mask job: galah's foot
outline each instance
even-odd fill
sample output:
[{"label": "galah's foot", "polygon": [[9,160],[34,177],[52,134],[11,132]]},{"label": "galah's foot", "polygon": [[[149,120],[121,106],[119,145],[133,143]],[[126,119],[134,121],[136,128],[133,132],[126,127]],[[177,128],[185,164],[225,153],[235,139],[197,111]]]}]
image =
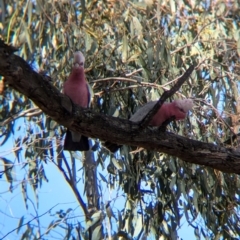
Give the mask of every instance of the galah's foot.
[{"label": "galah's foot", "polygon": [[175,120],[175,116],[173,116],[171,117],[165,121],[163,123],[158,129],[160,132],[166,132],[167,127],[171,122]]}]

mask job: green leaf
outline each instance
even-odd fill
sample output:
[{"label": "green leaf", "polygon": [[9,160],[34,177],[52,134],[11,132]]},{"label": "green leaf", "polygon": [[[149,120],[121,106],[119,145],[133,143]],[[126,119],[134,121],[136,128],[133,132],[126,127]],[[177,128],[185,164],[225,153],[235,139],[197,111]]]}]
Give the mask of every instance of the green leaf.
[{"label": "green leaf", "polygon": [[141,216],[140,215],[137,219],[137,220],[134,230],[133,237],[135,237],[139,236],[139,235],[142,231],[143,230],[143,226],[142,222],[143,220]]},{"label": "green leaf", "polygon": [[168,236],[170,232],[169,231],[169,227],[166,221],[164,219],[162,222],[164,231]]},{"label": "green leaf", "polygon": [[50,233],[51,229],[52,231],[54,227],[55,229],[62,221],[62,219],[57,219],[59,220],[54,221],[56,220],[51,221],[51,222],[48,226],[46,233],[45,232],[46,235]]},{"label": "green leaf", "polygon": [[85,42],[86,52],[90,51],[92,47],[94,41],[93,40],[91,36],[87,33],[85,35]]},{"label": "green leaf", "polygon": [[13,170],[14,164],[12,163],[13,162],[7,159],[2,157],[1,159],[0,157],[0,159],[3,163],[4,167],[4,173],[8,182],[9,182],[11,185],[14,179],[13,174]]},{"label": "green leaf", "polygon": [[28,15],[28,27],[29,29],[32,23],[32,19],[33,9],[32,1],[28,1],[27,3]]},{"label": "green leaf", "polygon": [[237,51],[239,58],[240,56],[240,36],[237,41]]},{"label": "green leaf", "polygon": [[117,169],[117,170],[122,171],[122,166],[121,166],[119,161],[115,158],[112,158],[111,160],[113,164]]},{"label": "green leaf", "polygon": [[23,225],[24,220],[24,216],[22,216],[19,221],[17,229],[16,233],[17,231],[17,235],[21,229],[21,228]]},{"label": "green leaf", "polygon": [[108,184],[108,182],[106,178],[99,172],[100,173],[98,173],[103,181],[107,184]]},{"label": "green leaf", "polygon": [[143,27],[142,29],[142,24],[140,22],[138,18],[133,16],[132,19],[131,26],[132,24],[132,32],[131,32],[134,37],[138,37],[136,38],[139,39],[141,42],[143,35],[142,31]]},{"label": "green leaf", "polygon": [[127,62],[128,56],[128,40],[126,35],[124,33],[122,41],[122,62],[125,63]]},{"label": "green leaf", "polygon": [[96,212],[91,216],[91,220],[87,221],[85,231],[86,231],[92,226],[100,220],[102,216],[103,216],[102,211],[98,211]]},{"label": "green leaf", "polygon": [[94,239],[99,240],[103,238],[101,237],[102,231],[102,225],[98,225],[100,226],[95,227],[93,232],[92,235],[92,239]]},{"label": "green leaf", "polygon": [[28,197],[27,192],[27,184],[25,178],[24,178],[21,185],[22,189],[23,198],[26,208],[27,209],[28,209],[28,205],[27,201]]}]

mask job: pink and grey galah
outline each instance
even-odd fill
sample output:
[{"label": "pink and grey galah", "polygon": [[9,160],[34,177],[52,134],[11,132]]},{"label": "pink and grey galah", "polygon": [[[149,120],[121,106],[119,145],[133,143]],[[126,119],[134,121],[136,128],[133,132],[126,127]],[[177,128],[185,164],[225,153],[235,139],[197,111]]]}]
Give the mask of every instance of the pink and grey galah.
[{"label": "pink and grey galah", "polygon": [[[153,117],[149,124],[151,126],[157,127],[162,125],[164,122],[173,117],[177,120],[181,120],[185,118],[189,110],[191,110],[193,106],[193,101],[190,99],[186,99],[182,100],[178,99],[170,103],[164,103],[158,111]],[[154,106],[155,105],[157,101],[152,101],[147,103],[140,108],[138,110],[129,120],[133,122],[138,122],[144,119],[144,118]],[[104,145],[112,152],[116,152],[120,147],[121,146],[107,141]]]},{"label": "pink and grey galah", "polygon": [[[181,120],[185,118],[187,114],[188,111],[192,109],[193,105],[193,101],[190,99],[186,99],[182,100],[178,99],[170,103],[164,103],[158,111],[153,117],[149,124],[151,126],[161,126],[164,122],[172,117],[175,117],[175,120]],[[136,122],[143,120],[143,119],[154,106],[157,102],[158,101],[152,101],[147,103],[140,108],[138,110],[130,119],[131,121]]]},{"label": "pink and grey galah", "polygon": [[[63,86],[63,93],[69,97],[71,99],[73,103],[85,108],[86,108],[90,107],[92,90],[91,89],[86,80],[84,70],[84,66],[85,58],[81,51],[78,51],[74,53],[74,60],[71,74]],[[71,131],[68,128],[66,135],[64,145],[64,150],[73,151],[87,151],[89,150],[89,146],[88,137],[84,136],[77,132]]]}]

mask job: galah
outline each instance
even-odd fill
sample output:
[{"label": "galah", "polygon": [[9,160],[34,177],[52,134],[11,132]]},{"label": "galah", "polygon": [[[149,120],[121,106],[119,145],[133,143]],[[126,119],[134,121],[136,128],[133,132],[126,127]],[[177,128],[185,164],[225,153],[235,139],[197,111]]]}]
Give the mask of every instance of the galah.
[{"label": "galah", "polygon": [[[164,122],[172,117],[175,117],[175,120],[181,120],[185,118],[188,111],[192,109],[193,105],[193,101],[191,99],[187,99],[181,100],[177,99],[170,103],[164,103],[158,111],[153,117],[149,124],[149,125],[154,126],[161,126],[163,122]],[[136,122],[141,121],[155,105],[157,101],[152,101],[147,103],[139,109],[138,110],[130,119],[131,121]]]},{"label": "galah", "polygon": [[[64,83],[63,88],[63,93],[69,97],[72,101],[73,103],[85,108],[89,107],[90,106],[91,98],[92,91],[86,80],[84,70],[84,65],[85,59],[83,54],[79,51],[78,51],[74,53],[74,60],[73,64],[72,71],[67,81]],[[77,132],[71,131],[68,128],[66,135],[64,145],[64,150],[73,151],[87,151],[89,150],[89,146],[88,137],[84,136]]]},{"label": "galah", "polygon": [[[166,121],[172,117],[175,117],[175,120],[181,120],[185,118],[187,114],[188,111],[192,109],[193,105],[193,101],[191,99],[187,99],[181,100],[177,99],[170,103],[164,103],[158,111],[153,117],[149,124],[151,126],[156,126],[154,127],[160,126]],[[130,119],[130,121],[134,122],[138,122],[142,120],[149,112],[154,106],[155,105],[157,101],[152,101],[145,104],[145,105],[138,109],[138,110]],[[105,141],[105,146],[112,152],[116,152],[121,146],[107,141],[106,143]]]}]

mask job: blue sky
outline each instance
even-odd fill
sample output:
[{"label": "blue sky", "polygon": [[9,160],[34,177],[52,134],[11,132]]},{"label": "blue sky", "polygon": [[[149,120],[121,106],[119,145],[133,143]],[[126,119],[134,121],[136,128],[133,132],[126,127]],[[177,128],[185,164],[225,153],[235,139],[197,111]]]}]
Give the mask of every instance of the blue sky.
[{"label": "blue sky", "polygon": [[[5,174],[1,179],[0,190],[0,239],[18,226],[20,220],[24,215],[24,223],[33,219],[31,223],[37,226],[40,224],[41,228],[41,234],[45,233],[51,221],[59,219],[55,215],[59,210],[67,211],[68,209],[72,209],[69,213],[69,222],[76,224],[79,220],[82,225],[85,225],[83,212],[76,199],[72,191],[69,187],[60,171],[57,168],[52,162],[43,163],[48,182],[43,181],[42,187],[37,190],[37,192],[39,199],[39,204],[38,208],[35,194],[30,184],[27,185],[28,201],[28,210],[25,206],[23,192],[22,194],[21,182],[23,178],[27,179],[27,172],[23,166],[22,162],[24,162],[24,151],[21,152],[21,162],[19,164],[16,157],[12,151],[13,145],[21,132],[15,131],[15,135],[10,136],[7,143],[0,147],[0,156],[12,161],[15,162],[14,173],[13,190],[12,194],[9,190],[10,185],[6,180]],[[111,207],[117,217],[117,210],[123,210],[125,201],[120,190],[110,190],[103,181],[98,183],[102,185],[102,202],[104,206],[110,199],[111,203]],[[183,239],[195,239],[193,228],[189,227],[184,216],[181,221],[182,226],[178,231],[179,237]],[[44,237],[49,239],[63,238],[63,229],[57,228]],[[12,232],[3,239],[10,240],[14,240],[20,237],[15,231]],[[24,130],[24,121],[22,117],[21,119],[16,120],[15,129],[16,131],[21,125]],[[78,185],[82,196],[84,196],[83,191],[84,187],[84,178],[82,178]],[[109,173],[100,167],[98,167],[98,170],[107,180]],[[117,227],[116,222],[112,217],[112,228]],[[77,169],[82,169],[82,165],[81,161],[77,161],[78,165]],[[34,218],[36,215],[40,216],[39,223]],[[83,172],[80,170],[77,176],[83,176]],[[26,227],[22,227],[20,234],[24,232]],[[104,225],[107,226],[107,219],[106,217]],[[68,159],[68,153],[65,153]],[[2,170],[2,161],[0,167]],[[97,178],[101,181],[100,177]]]}]

